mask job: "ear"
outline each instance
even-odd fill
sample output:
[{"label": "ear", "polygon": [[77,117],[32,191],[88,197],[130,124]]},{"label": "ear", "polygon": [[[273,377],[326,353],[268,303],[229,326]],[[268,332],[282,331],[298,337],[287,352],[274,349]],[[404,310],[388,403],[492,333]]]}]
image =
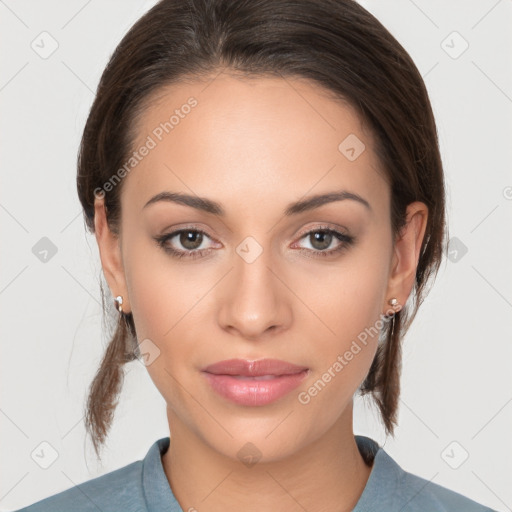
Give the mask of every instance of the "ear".
[{"label": "ear", "polygon": [[111,231],[107,223],[104,203],[104,199],[96,197],[95,202],[95,212],[94,219],[96,240],[98,244],[103,271],[106,280],[113,297],[122,296],[123,300],[122,308],[124,313],[130,313],[130,309],[125,276],[121,253],[120,238]]},{"label": "ear", "polygon": [[[417,267],[422,243],[426,229],[428,214],[428,208],[423,202],[414,202],[408,205],[406,212],[406,224],[402,229],[395,242],[395,247],[390,269],[390,274],[386,296],[386,301],[394,297],[397,299],[398,303],[394,310],[399,311],[403,306],[407,300],[414,286]],[[384,311],[387,311],[391,308],[387,301],[384,307]]]}]

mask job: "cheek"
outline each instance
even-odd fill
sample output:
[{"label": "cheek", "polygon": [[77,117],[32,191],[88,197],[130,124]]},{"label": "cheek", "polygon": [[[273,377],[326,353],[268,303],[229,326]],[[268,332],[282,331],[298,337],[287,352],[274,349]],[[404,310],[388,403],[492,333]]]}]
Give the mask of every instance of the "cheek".
[{"label": "cheek", "polygon": [[317,270],[314,276],[307,272],[298,273],[295,280],[297,294],[308,307],[309,311],[304,308],[301,317],[299,331],[308,333],[306,350],[313,370],[311,377],[301,389],[304,395],[298,397],[299,402],[314,411],[323,414],[331,407],[332,414],[336,415],[366,377],[377,348],[380,332],[384,325],[382,318],[388,275],[387,249],[383,249],[377,244],[365,243],[343,257],[328,269]]},{"label": "cheek", "polygon": [[141,237],[135,241],[126,240],[126,255],[124,259],[126,278],[138,341],[141,346],[141,353],[146,348],[157,355],[146,368],[155,384],[169,404],[176,403],[176,396],[182,393],[178,383],[186,380],[185,374],[198,364],[198,354],[202,353],[208,337],[204,334],[212,334],[205,322],[212,309],[210,291],[212,284],[218,281],[222,274],[222,269],[203,264],[196,265],[178,262],[150,242],[145,242]]},{"label": "cheek", "polygon": [[188,266],[169,255],[145,234],[131,240],[127,236],[126,245],[126,256],[124,260],[126,278],[131,307],[133,312],[139,339],[147,338],[161,340],[172,335],[183,323],[187,323],[194,308],[208,290],[210,280],[203,266],[199,265]]},{"label": "cheek", "polygon": [[388,280],[388,260],[384,251],[366,242],[364,246],[356,246],[341,257],[339,261],[329,266],[307,265],[293,276],[294,290],[297,295],[308,308],[302,307],[301,320],[310,333],[316,333],[316,345],[321,344],[324,353],[335,353],[342,350],[361,334],[374,326],[384,311],[384,303]]},{"label": "cheek", "polygon": [[199,325],[195,304],[199,302],[201,290],[197,286],[196,279],[187,272],[177,270],[179,266],[172,263],[170,257],[159,255],[157,249],[145,250],[141,243],[130,255],[126,262],[126,271],[128,288],[138,341],[142,353],[149,351],[151,359],[149,364],[145,364],[151,379],[169,406],[173,408],[187,401],[187,396],[182,391],[179,383],[183,382],[181,371],[184,367],[183,361],[192,361],[194,349],[191,339],[200,339],[194,331],[195,326]]}]

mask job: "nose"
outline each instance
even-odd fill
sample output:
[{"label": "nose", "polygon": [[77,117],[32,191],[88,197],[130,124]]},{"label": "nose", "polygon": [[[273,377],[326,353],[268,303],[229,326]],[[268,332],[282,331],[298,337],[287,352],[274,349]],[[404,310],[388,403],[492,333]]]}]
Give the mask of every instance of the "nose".
[{"label": "nose", "polygon": [[220,291],[221,296],[219,301],[218,320],[220,327],[236,336],[253,341],[263,339],[288,329],[292,320],[292,312],[289,291],[283,283],[286,279],[281,274],[276,265],[272,265],[270,251],[264,250],[255,261],[249,262],[235,254],[233,260],[234,267],[225,280]]}]

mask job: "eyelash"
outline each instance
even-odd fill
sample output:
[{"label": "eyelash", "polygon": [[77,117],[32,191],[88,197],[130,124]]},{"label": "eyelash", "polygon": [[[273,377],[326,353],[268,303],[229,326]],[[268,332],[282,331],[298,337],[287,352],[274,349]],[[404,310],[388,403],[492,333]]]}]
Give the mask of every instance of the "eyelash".
[{"label": "eyelash", "polygon": [[[166,252],[172,256],[179,259],[184,257],[194,259],[198,258],[211,251],[211,249],[189,250],[181,251],[173,248],[166,244],[167,241],[184,232],[186,233],[190,232],[199,233],[211,238],[205,231],[194,228],[184,228],[159,237],[155,237],[156,243]],[[321,257],[327,257],[341,252],[353,244],[355,240],[352,236],[344,234],[326,226],[322,226],[306,232],[301,235],[299,241],[313,233],[321,232],[327,234],[331,234],[341,242],[335,249],[325,250],[317,250],[300,248],[298,251],[312,253]]]}]

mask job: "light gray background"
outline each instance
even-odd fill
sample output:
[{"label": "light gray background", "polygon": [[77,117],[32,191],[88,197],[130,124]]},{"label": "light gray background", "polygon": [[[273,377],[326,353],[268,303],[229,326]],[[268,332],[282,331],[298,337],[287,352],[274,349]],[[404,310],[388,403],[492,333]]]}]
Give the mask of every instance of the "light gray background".
[{"label": "light gray background", "polygon": [[[163,400],[139,360],[129,364],[120,401],[102,465],[96,463],[90,443],[84,440],[83,407],[87,389],[108,341],[102,319],[99,280],[101,269],[95,238],[85,232],[75,188],[76,156],[81,134],[99,77],[111,53],[126,31],[154,2],[135,1],[28,1],[0,0],[0,37],[3,50],[0,55],[1,157],[0,219],[2,232],[0,277],[1,381],[0,429],[1,433],[0,510],[15,509],[142,458],[151,444],[168,433]],[[512,1],[366,0],[360,3],[373,12],[408,50],[426,80],[437,120],[448,189],[449,226],[453,261],[446,260],[405,341],[399,424],[395,438],[386,440],[373,412],[357,400],[355,430],[377,439],[404,468],[501,511],[512,510],[512,406],[510,321],[512,309],[512,175],[510,169],[512,146],[512,79],[510,53],[512,46]],[[42,237],[48,237],[58,250],[44,263],[32,251]],[[51,40],[40,33],[46,30],[59,46],[49,58],[42,58],[30,45],[51,49]],[[46,470],[39,464],[51,461],[52,448],[58,457]]]}]

